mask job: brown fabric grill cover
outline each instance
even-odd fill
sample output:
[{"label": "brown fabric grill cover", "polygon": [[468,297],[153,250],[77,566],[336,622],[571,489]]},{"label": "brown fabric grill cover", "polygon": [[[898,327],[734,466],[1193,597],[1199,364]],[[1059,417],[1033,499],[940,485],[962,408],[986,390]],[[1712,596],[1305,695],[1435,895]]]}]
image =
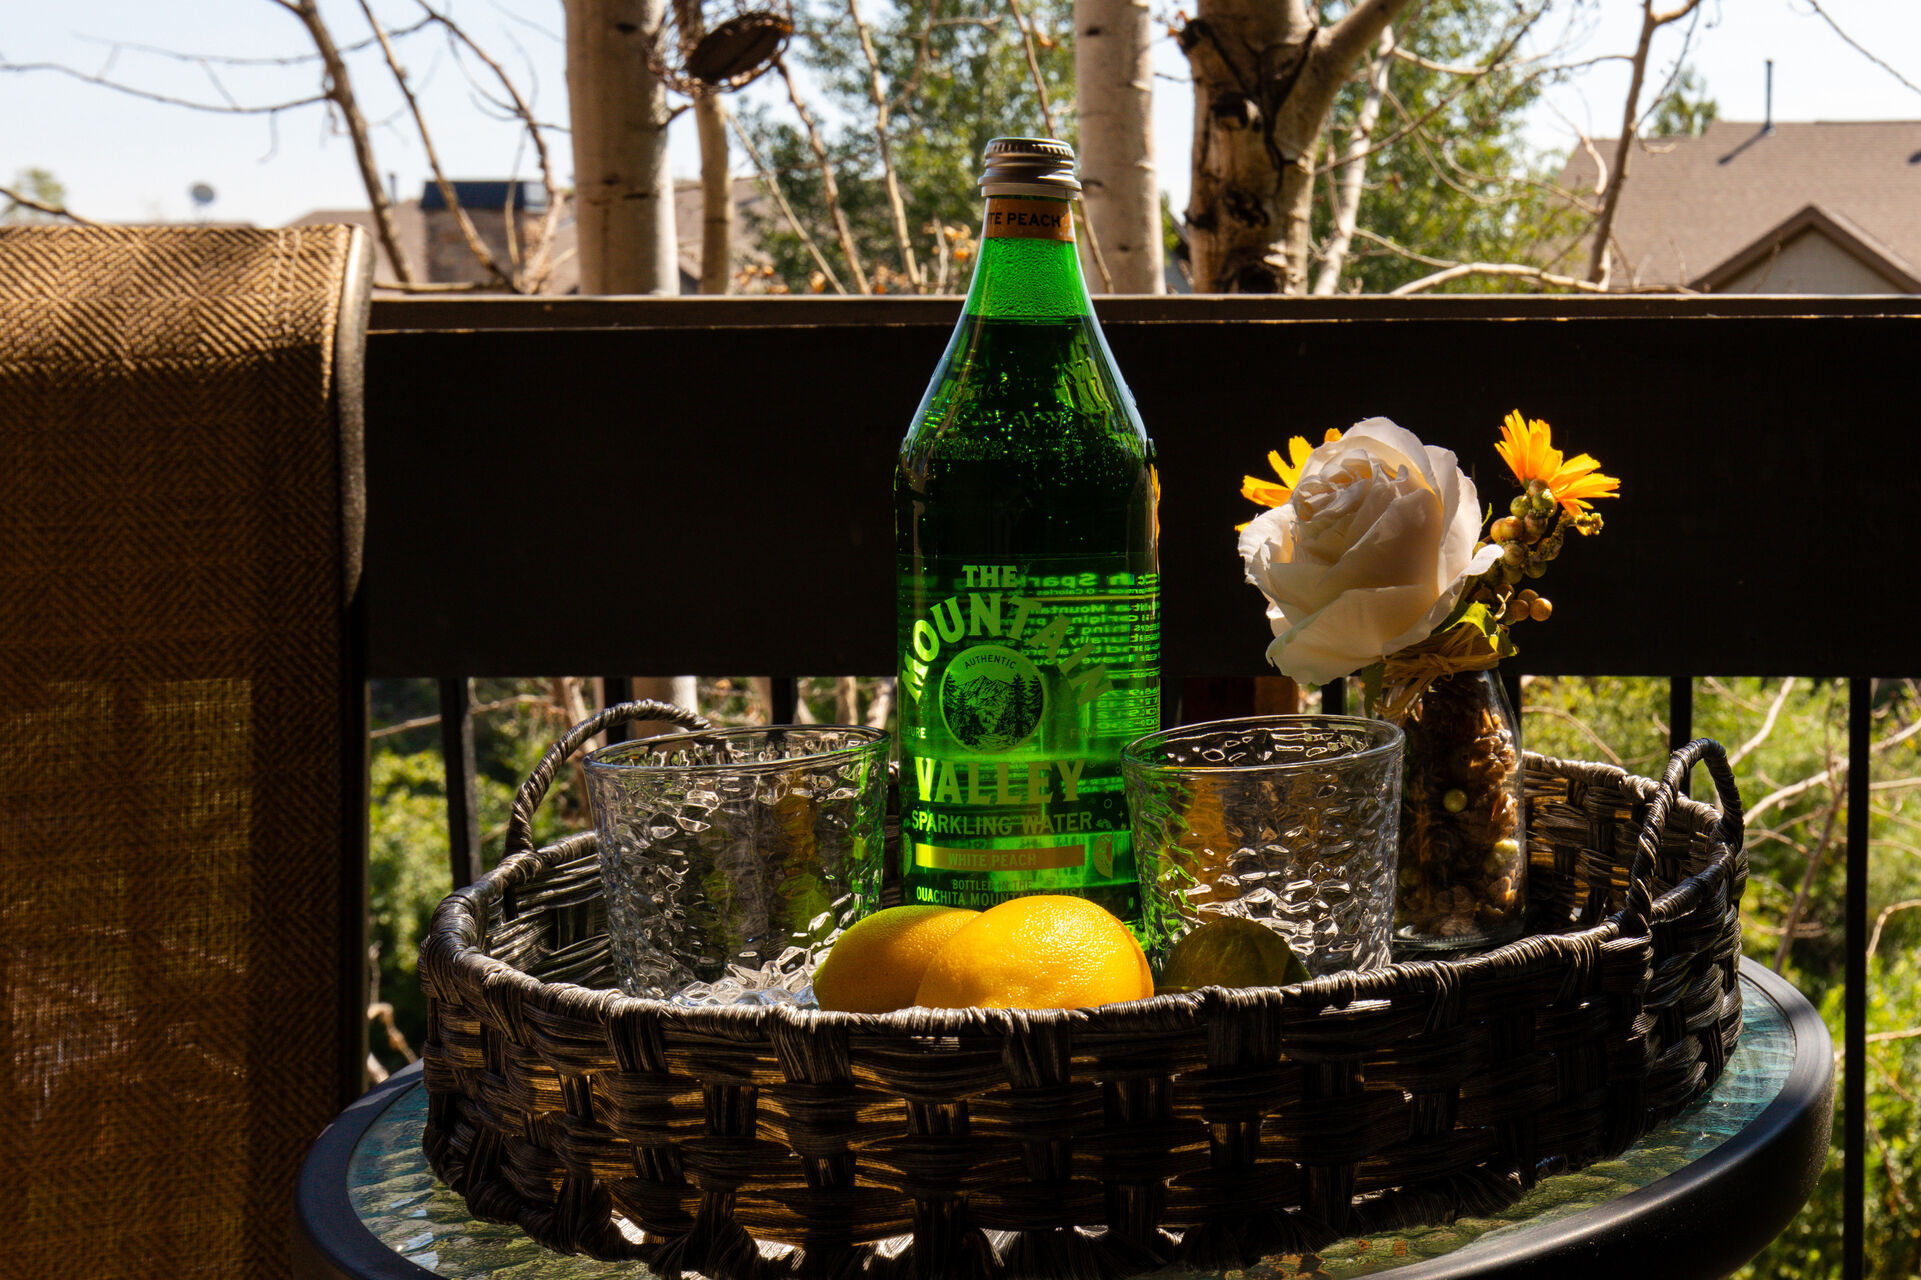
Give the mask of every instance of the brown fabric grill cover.
[{"label": "brown fabric grill cover", "polygon": [[350,805],[362,783],[343,762],[348,596],[358,555],[358,432],[341,432],[335,345],[360,234],[339,226],[284,231],[27,227],[0,229],[0,896],[0,1017],[5,1024],[2,1273],[38,1277],[260,1277],[286,1274],[288,1206],[299,1158],[336,1109],[345,1068],[343,951],[363,927],[340,903],[360,877],[346,858]]}]

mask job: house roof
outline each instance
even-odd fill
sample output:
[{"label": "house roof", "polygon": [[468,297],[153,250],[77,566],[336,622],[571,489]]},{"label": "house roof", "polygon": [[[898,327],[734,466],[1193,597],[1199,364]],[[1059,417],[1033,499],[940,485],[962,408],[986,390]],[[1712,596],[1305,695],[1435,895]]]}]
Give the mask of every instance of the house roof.
[{"label": "house roof", "polygon": [[[1784,238],[1813,228],[1859,256],[1863,250],[1886,257],[1894,270],[1876,268],[1894,279],[1921,264],[1921,121],[1776,123],[1768,130],[1758,123],[1714,120],[1700,137],[1649,139],[1633,153],[1616,220],[1616,285],[1684,286],[1726,277],[1729,262],[1747,253],[1749,264]],[[1593,155],[1581,147],[1565,165],[1560,184],[1584,195],[1593,191],[1597,169]],[[1593,149],[1611,162],[1615,141],[1596,139]],[[1821,220],[1805,212],[1816,205]]]},{"label": "house roof", "polygon": [[[367,233],[376,255],[375,280],[392,281],[397,275],[384,246],[375,232],[375,221],[371,209],[354,209],[321,209],[304,214],[288,223],[290,227],[333,224],[348,224],[362,227]],[[391,205],[395,236],[402,254],[418,271],[425,268],[427,244],[426,218],[418,201],[407,201]]]},{"label": "house roof", "polygon": [[[753,178],[734,178],[731,190],[737,213],[734,256],[737,267],[769,260],[758,244],[771,226],[769,203]],[[678,181],[675,187],[676,236],[683,294],[696,292],[700,270],[702,195],[698,182]],[[446,208],[434,183],[426,183],[422,198],[392,205],[396,233],[401,251],[419,274],[427,260],[427,211]],[[554,238],[553,255],[556,264],[547,292],[567,295],[578,291],[577,230],[571,208],[563,208]],[[395,280],[393,268],[374,231],[374,220],[370,209],[315,210],[289,222],[289,226],[347,223],[364,227],[375,244],[377,280]],[[505,182],[484,183],[464,180],[453,183],[464,207],[498,210],[506,203],[507,189]],[[544,207],[544,198],[538,207],[527,207],[526,216],[538,215]],[[490,199],[469,201],[470,189]]]},{"label": "house roof", "polygon": [[1921,274],[1901,256],[1844,217],[1830,213],[1817,204],[1809,204],[1706,273],[1689,282],[1689,287],[1704,292],[1719,291],[1777,254],[1802,234],[1820,234],[1888,282],[1890,289],[1910,293],[1921,293]]},{"label": "house roof", "polygon": [[[463,208],[504,210],[511,193],[517,207],[523,211],[543,212],[549,207],[545,189],[539,182],[523,180],[510,183],[504,180],[450,180],[449,184]],[[440,210],[449,207],[437,182],[427,181],[420,199],[421,208],[428,211]]]}]

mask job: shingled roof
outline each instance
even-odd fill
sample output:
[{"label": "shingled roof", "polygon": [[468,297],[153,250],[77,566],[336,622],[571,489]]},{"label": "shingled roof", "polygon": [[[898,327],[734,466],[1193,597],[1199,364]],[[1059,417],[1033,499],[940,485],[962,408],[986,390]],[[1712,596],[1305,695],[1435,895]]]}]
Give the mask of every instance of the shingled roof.
[{"label": "shingled roof", "polygon": [[[1698,137],[1650,139],[1633,154],[1616,221],[1615,286],[1712,288],[1734,258],[1753,257],[1785,235],[1837,226],[1848,231],[1845,246],[1852,254],[1871,253],[1886,261],[1880,272],[1894,282],[1921,275],[1921,121],[1776,123],[1769,129],[1758,123],[1716,120]],[[1597,165],[1586,149],[1577,149],[1563,170],[1562,186],[1585,195],[1594,189]],[[1595,140],[1595,151],[1611,161],[1615,141]],[[1806,212],[1812,205],[1826,220]]]}]

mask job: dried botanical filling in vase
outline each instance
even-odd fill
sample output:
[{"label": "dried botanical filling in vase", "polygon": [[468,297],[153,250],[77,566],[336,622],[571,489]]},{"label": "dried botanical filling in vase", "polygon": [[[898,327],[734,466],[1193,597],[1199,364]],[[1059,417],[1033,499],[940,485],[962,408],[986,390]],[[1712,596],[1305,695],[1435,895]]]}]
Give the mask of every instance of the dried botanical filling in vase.
[{"label": "dried botanical filling in vase", "polygon": [[1505,942],[1520,933],[1525,905],[1520,753],[1513,718],[1497,679],[1489,672],[1459,674],[1433,683],[1404,724],[1406,739],[1395,935],[1396,944],[1458,946]]}]

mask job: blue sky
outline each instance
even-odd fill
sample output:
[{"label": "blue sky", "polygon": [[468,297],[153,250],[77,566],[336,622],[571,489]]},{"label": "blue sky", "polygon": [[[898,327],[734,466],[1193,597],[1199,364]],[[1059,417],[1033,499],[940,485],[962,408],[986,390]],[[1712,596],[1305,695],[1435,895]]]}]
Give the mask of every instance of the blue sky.
[{"label": "blue sky", "polygon": [[[350,147],[319,106],[294,107],[274,117],[212,115],[135,99],[52,72],[0,73],[0,182],[29,165],[50,168],[67,186],[74,209],[102,220],[185,219],[195,214],[188,188],[203,181],[219,193],[210,217],[275,226],[312,209],[366,206]],[[317,73],[310,64],[221,67],[216,86],[206,67],[139,50],[136,46],[254,59],[298,56],[306,50],[297,20],[268,0],[0,0],[0,60],[11,63],[57,63],[182,97],[219,101],[222,88],[242,103],[293,101],[317,93]],[[1921,96],[1850,48],[1801,0],[1707,0],[1689,55],[1729,119],[1761,118],[1764,59],[1775,61],[1775,119],[1921,119]],[[420,91],[451,177],[533,175],[533,160],[511,126],[487,119],[457,61],[435,36],[416,36],[402,44],[402,57]],[[566,119],[560,0],[455,0],[451,11],[517,74],[544,118]],[[1529,137],[1543,149],[1566,149],[1577,127],[1605,137],[1618,128],[1626,70],[1604,62],[1553,95],[1530,122]],[[1921,4],[1914,0],[1821,0],[1837,23],[1917,83],[1921,83]],[[374,119],[382,170],[394,174],[402,194],[417,194],[427,173],[424,154],[375,55],[360,55],[355,81]],[[1555,34],[1580,56],[1629,51],[1637,29],[1639,5],[1631,0],[1587,0]],[[1156,142],[1162,185],[1184,202],[1191,101],[1186,85],[1165,77],[1157,83]],[[357,3],[322,0],[341,43],[363,39],[368,32]],[[691,118],[674,124],[673,159],[676,173],[691,177],[697,165]],[[408,0],[376,0],[375,11],[393,28],[405,26],[419,10]],[[1170,41],[1157,49],[1157,68],[1168,77],[1185,77],[1185,63]],[[1671,30],[1655,48],[1655,74],[1671,65],[1680,34]],[[556,160],[563,183],[572,176],[566,138],[555,135]]]}]

